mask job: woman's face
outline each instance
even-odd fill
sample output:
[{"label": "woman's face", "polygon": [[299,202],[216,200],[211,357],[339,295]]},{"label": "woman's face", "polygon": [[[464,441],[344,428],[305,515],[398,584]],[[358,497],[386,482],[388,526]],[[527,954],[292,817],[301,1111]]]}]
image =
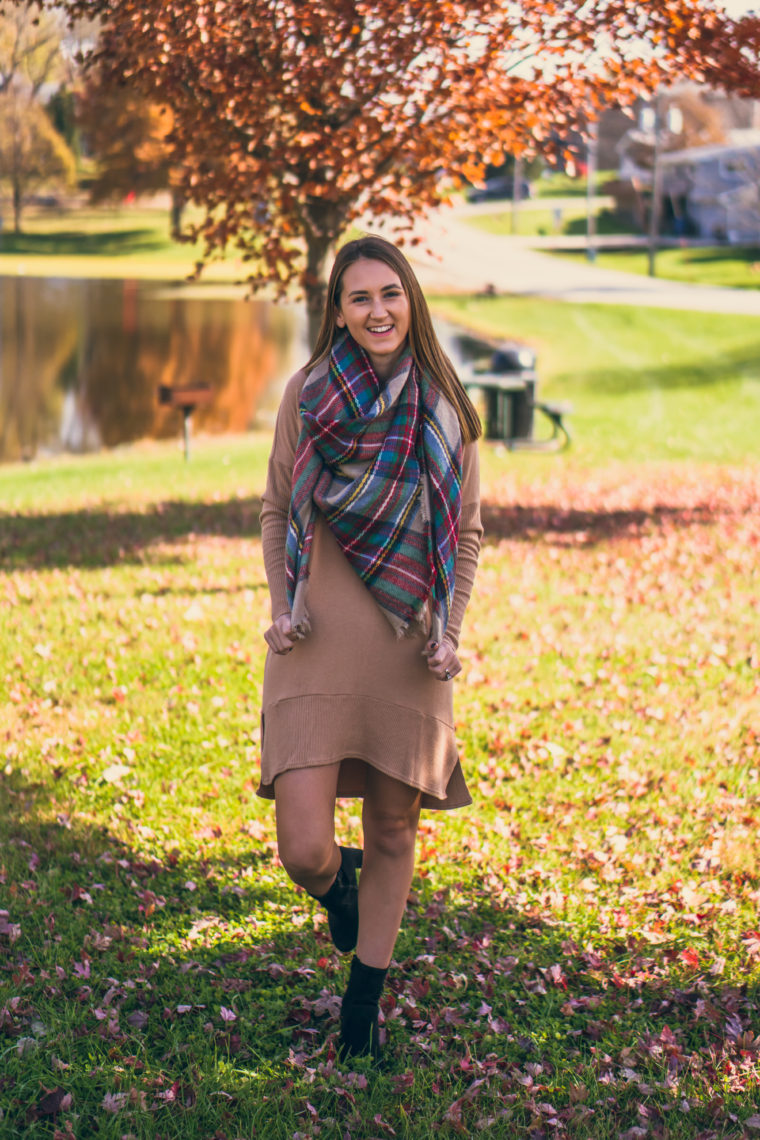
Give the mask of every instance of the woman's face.
[{"label": "woman's face", "polygon": [[347,266],[342,275],[340,293],[336,311],[336,322],[339,328],[347,328],[352,337],[368,354],[377,375],[384,380],[390,377],[405,348],[409,329],[410,315],[409,302],[400,279],[394,270],[384,262],[372,259],[361,259]]}]

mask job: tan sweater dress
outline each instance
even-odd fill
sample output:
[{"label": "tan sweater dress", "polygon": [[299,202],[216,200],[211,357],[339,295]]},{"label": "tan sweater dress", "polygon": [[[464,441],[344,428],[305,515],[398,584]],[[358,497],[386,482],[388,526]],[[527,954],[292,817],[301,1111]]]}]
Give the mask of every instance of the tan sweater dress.
[{"label": "tan sweater dress", "polygon": [[[363,796],[367,764],[422,791],[422,807],[448,809],[471,803],[458,758],[453,725],[453,684],[439,681],[426,667],[423,634],[399,640],[336,542],[321,515],[316,522],[307,597],[312,632],[287,655],[267,654],[262,706],[262,771],[258,795],[272,799],[276,777],[284,771],[341,762],[338,796]],[[261,514],[262,542],[273,620],[289,610],[286,591],[285,548],[294,456],[301,426],[298,405],[306,374],[301,370],[288,382],[278,414]],[[462,503],[453,604],[446,636],[456,648],[463,617],[474,580],[481,537],[477,444],[464,447]]]}]

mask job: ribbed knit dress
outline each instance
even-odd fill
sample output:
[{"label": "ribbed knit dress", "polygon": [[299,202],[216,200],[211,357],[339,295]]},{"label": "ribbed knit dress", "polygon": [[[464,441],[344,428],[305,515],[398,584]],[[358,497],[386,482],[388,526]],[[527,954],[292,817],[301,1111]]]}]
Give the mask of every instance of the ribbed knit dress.
[{"label": "ribbed knit dress", "polygon": [[[422,654],[426,639],[422,633],[399,639],[335,541],[322,515],[316,519],[307,601],[312,632],[285,655],[267,652],[262,703],[262,754],[260,796],[273,799],[275,778],[285,771],[340,762],[338,796],[363,796],[368,765],[423,792],[422,807],[447,810],[471,803],[459,761],[453,725],[453,684],[436,679]],[[271,600],[272,620],[289,611],[286,588],[285,551],[294,459],[301,426],[298,405],[306,374],[302,369],[288,382],[278,414],[261,514],[262,547]],[[462,498],[454,596],[446,637],[456,646],[474,580],[481,537],[477,444],[464,446]]]}]

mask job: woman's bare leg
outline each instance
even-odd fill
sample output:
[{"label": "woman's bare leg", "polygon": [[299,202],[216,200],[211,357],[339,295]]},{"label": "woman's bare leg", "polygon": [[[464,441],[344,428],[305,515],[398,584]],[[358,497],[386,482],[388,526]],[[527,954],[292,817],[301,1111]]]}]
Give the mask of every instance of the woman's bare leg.
[{"label": "woman's bare leg", "polygon": [[368,766],[363,809],[364,843],[364,858],[359,885],[359,934],[356,955],[364,965],[384,969],[389,965],[400,926],[414,870],[416,832],[420,813],[421,792]]},{"label": "woman's bare leg", "polygon": [[341,855],[334,838],[334,814],[339,767],[338,763],[311,768],[292,770],[279,775],[275,781],[276,818],[279,856],[290,878],[314,896],[322,896],[330,889],[341,863]]}]

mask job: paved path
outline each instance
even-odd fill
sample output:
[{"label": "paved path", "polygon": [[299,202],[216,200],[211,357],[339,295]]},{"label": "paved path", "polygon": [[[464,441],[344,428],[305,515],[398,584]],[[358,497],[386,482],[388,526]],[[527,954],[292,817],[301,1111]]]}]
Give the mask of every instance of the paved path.
[{"label": "paved path", "polygon": [[[745,290],[685,284],[600,268],[590,264],[552,256],[530,248],[529,239],[490,235],[468,224],[455,208],[440,211],[439,215],[419,223],[415,235],[422,239],[420,246],[404,248],[427,292],[481,292],[492,287],[499,293],[556,298],[565,301],[622,304],[755,316],[760,316],[760,290]],[[425,253],[426,249],[434,250],[435,257]]]}]

